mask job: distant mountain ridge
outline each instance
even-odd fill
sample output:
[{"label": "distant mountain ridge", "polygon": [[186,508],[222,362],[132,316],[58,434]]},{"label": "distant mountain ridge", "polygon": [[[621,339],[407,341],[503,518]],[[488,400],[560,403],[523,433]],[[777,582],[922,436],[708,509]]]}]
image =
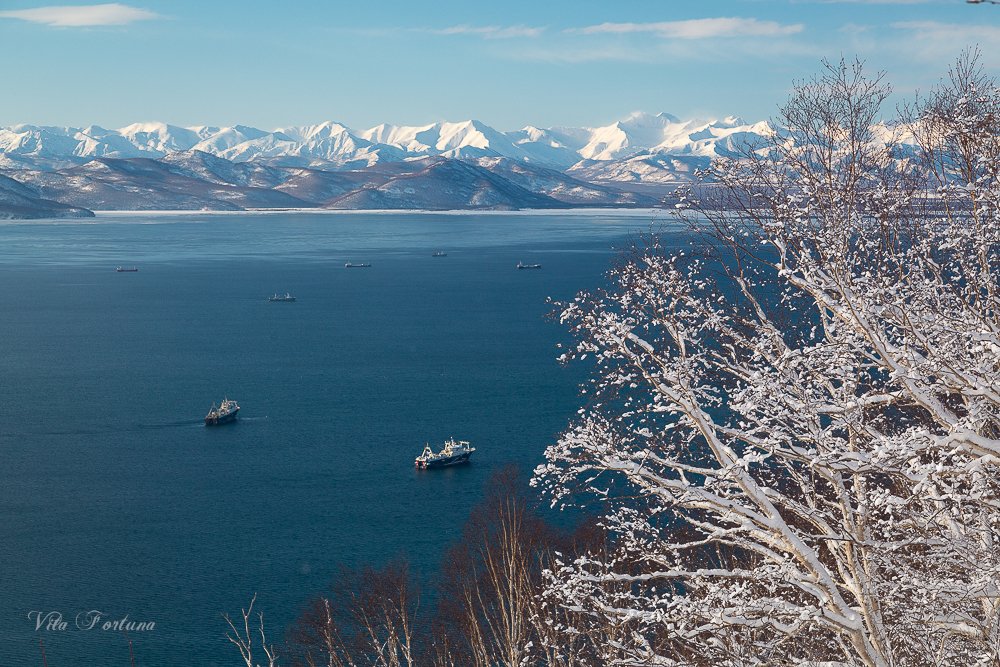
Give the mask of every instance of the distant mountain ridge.
[{"label": "distant mountain ridge", "polygon": [[[314,208],[343,209],[507,210],[526,208],[565,208],[583,206],[656,206],[656,197],[583,181],[559,171],[502,158],[460,159],[429,157],[377,164],[362,169],[334,170],[233,161],[201,151],[173,152],[162,158],[96,158],[82,164],[47,170],[8,170],[6,180],[35,199],[95,210],[224,210]],[[4,201],[0,197],[0,215],[4,210]]]},{"label": "distant mountain ridge", "polygon": [[593,128],[538,128],[530,126],[511,132],[501,132],[478,120],[433,123],[421,126],[379,125],[359,132],[332,121],[312,125],[266,130],[240,125],[229,127],[194,126],[182,127],[158,122],[137,123],[113,130],[91,125],[84,128],[18,125],[0,129],[0,168],[59,168],[97,158],[161,158],[175,152],[199,151],[237,162],[265,162],[289,166],[349,169],[416,158],[437,157],[467,160],[501,157],[564,171],[583,161],[607,162],[659,154],[706,157],[731,154],[743,143],[771,133],[768,123],[746,123],[738,118],[682,121],[669,114],[635,113],[608,126]]},{"label": "distant mountain ridge", "polygon": [[529,127],[505,133],[477,120],[411,126],[382,124],[359,132],[337,122],[264,130],[244,125],[182,127],[159,122],[135,123],[119,128],[20,125],[0,129],[0,190],[0,214],[9,217],[43,217],[47,215],[86,215],[92,210],[206,209],[223,210],[292,208],[471,209],[562,208],[573,206],[655,206],[666,191],[692,178],[696,169],[706,166],[713,157],[731,155],[773,133],[767,123],[748,124],[738,118],[683,121],[669,114],[635,113],[609,125],[595,128]]}]

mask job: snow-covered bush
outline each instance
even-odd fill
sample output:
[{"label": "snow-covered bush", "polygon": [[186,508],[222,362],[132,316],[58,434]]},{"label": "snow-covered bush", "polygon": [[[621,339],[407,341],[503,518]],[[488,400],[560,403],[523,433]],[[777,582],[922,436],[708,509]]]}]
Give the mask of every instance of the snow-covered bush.
[{"label": "snow-covered bush", "polygon": [[679,234],[654,236],[610,273],[611,289],[581,294],[560,311],[579,341],[566,358],[597,358],[588,404],[548,453],[534,480],[556,502],[597,502],[616,541],[610,551],[563,562],[550,573],[549,600],[583,613],[584,627],[563,627],[565,633],[604,631],[605,665],[749,664],[950,665],[1000,664],[1000,123],[1000,92],[977,68],[975,57],[964,57],[942,85],[888,125],[879,120],[889,90],[880,77],[868,78],[859,64],[833,63],[816,79],[797,85],[778,121],[786,129],[742,158],[715,163],[677,205],[690,245],[666,245]]}]

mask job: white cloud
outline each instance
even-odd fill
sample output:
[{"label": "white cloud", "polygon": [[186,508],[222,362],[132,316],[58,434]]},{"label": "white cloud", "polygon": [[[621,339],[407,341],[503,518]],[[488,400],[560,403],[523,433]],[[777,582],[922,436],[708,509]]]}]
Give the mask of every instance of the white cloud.
[{"label": "white cloud", "polygon": [[703,39],[721,37],[770,37],[796,34],[803,30],[803,24],[782,24],[771,21],[764,21],[752,18],[729,18],[721,17],[664,22],[634,23],[605,23],[569,30],[584,34],[619,34],[642,33],[653,34],[663,38],[686,39]]},{"label": "white cloud", "polygon": [[949,23],[934,21],[906,21],[893,23],[891,25],[897,32],[889,39],[880,41],[880,46],[898,54],[903,54],[912,61],[933,64],[938,73],[943,74],[941,70],[961,54],[962,50],[981,46],[980,62],[984,67],[993,68],[1000,67],[1000,52],[989,47],[1000,42],[1000,26],[994,25]]},{"label": "white cloud", "polygon": [[430,31],[435,34],[448,35],[474,35],[483,37],[487,39],[495,39],[525,37],[539,37],[545,28],[519,25],[513,26],[481,26],[457,25],[451,27]]},{"label": "white cloud", "polygon": [[123,25],[137,21],[161,18],[158,14],[147,10],[117,3],[68,6],[48,6],[29,9],[0,11],[0,18],[18,19],[51,26],[68,27]]},{"label": "white cloud", "polygon": [[658,54],[650,53],[649,50],[614,47],[590,48],[562,48],[546,46],[538,47],[520,48],[504,55],[508,58],[517,61],[538,62],[573,65],[600,62],[620,62],[645,63],[658,61]]},{"label": "white cloud", "polygon": [[1000,26],[955,24],[932,21],[910,21],[906,22],[898,22],[891,24],[893,28],[911,31],[923,38],[951,41],[958,47],[978,41],[995,43],[1000,40]]},{"label": "white cloud", "polygon": [[[943,0],[821,0],[821,4],[860,4],[883,5],[903,5],[926,4],[943,4]],[[946,0],[949,2],[952,0]]]},{"label": "white cloud", "polygon": [[935,0],[819,0],[821,4],[862,4],[885,5],[901,5],[924,4],[929,4]]},{"label": "white cloud", "polygon": [[519,48],[504,54],[506,58],[518,61],[532,61],[559,64],[581,64],[601,62],[615,62],[657,65],[676,65],[681,62],[722,63],[786,60],[792,57],[798,61],[807,60],[817,62],[828,53],[820,47],[802,40],[780,39],[733,43],[724,49],[705,49],[700,42],[692,40],[664,40],[651,45],[604,44],[587,46],[577,45],[555,45],[549,44]]}]

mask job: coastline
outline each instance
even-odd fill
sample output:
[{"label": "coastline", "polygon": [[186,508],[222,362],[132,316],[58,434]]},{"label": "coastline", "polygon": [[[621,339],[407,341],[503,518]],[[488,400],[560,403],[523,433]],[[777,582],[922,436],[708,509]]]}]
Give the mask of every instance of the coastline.
[{"label": "coastline", "polygon": [[[507,216],[529,215],[534,216],[553,216],[570,215],[583,217],[612,215],[634,217],[643,217],[673,209],[661,208],[602,208],[580,207],[582,208],[550,209],[486,210],[462,209],[439,210],[419,209],[349,209],[294,208],[280,209],[271,208],[263,209],[248,209],[232,211],[177,210],[148,210],[134,211],[112,210],[93,210],[96,217],[112,218],[141,216],[146,217],[152,216],[163,217],[257,215],[288,214],[350,215],[404,215]],[[65,219],[51,218],[37,220],[67,220]]]},{"label": "coastline", "polygon": [[404,216],[484,217],[565,217],[585,219],[590,218],[622,218],[656,220],[663,223],[671,220],[672,208],[579,208],[557,209],[520,209],[515,211],[454,209],[450,210],[406,209],[367,209],[345,210],[305,208],[273,209],[269,208],[230,211],[176,210],[144,210],[134,211],[112,210],[94,210],[95,216],[84,218],[68,218],[64,217],[20,219],[16,218],[0,219],[0,226],[48,225],[155,224],[169,224],[174,221],[199,220],[207,222],[205,218],[252,217],[314,215],[336,217],[378,216],[383,217]]}]

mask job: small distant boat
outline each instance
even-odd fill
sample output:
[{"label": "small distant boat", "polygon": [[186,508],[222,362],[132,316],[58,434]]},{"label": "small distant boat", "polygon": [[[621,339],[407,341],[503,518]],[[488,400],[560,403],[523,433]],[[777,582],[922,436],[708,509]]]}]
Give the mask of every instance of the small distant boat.
[{"label": "small distant boat", "polygon": [[541,264],[523,264],[520,260],[515,267],[520,270],[523,269],[538,269],[542,268]]},{"label": "small distant boat", "polygon": [[128,267],[123,266],[119,265],[120,266],[116,266],[115,271],[120,273],[121,272],[137,272],[140,270],[136,266]]},{"label": "small distant boat", "polygon": [[432,253],[432,257],[446,257],[448,253],[441,251],[434,251],[436,252]]},{"label": "small distant boat", "polygon": [[218,425],[232,422],[236,420],[240,408],[236,401],[225,398],[218,407],[213,404],[209,412],[205,417],[205,426]]},{"label": "small distant boat", "polygon": [[345,268],[369,268],[373,265],[370,263],[357,263],[347,262],[345,264]]},{"label": "small distant boat", "polygon": [[297,298],[291,295],[287,291],[284,295],[280,295],[276,293],[272,296],[267,298],[269,302],[295,302]]},{"label": "small distant boat", "polygon": [[445,442],[442,451],[435,453],[426,443],[422,454],[415,459],[415,466],[420,469],[437,468],[467,463],[475,450],[468,441],[456,441],[451,438]]}]

